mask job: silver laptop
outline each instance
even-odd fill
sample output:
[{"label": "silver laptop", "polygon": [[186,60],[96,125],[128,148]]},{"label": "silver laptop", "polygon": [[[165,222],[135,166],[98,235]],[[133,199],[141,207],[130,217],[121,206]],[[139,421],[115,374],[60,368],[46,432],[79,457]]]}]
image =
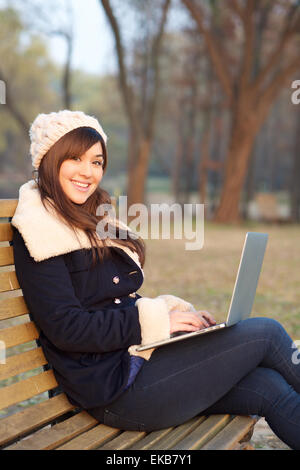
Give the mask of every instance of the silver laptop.
[{"label": "silver laptop", "polygon": [[228,313],[226,321],[194,332],[175,332],[170,338],[138,347],[136,351],[141,351],[164,345],[211,332],[234,325],[238,322],[245,319],[250,316],[255,296],[257,286],[269,234],[250,232],[246,235],[234,288]]}]

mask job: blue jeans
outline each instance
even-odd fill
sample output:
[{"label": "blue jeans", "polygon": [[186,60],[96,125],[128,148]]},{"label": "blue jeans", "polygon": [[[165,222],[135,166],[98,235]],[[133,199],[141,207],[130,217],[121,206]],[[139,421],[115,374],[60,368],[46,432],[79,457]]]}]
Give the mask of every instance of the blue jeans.
[{"label": "blue jeans", "polygon": [[208,334],[157,348],[152,355],[150,360],[145,362],[131,386],[115,401],[104,407],[87,410],[101,422],[110,426],[128,430],[152,431],[181,424],[194,416],[224,413],[247,415],[252,414],[263,416],[276,435],[292,449],[300,449],[300,366],[296,350],[291,339],[282,326],[277,321],[266,318],[250,318],[231,327]]}]

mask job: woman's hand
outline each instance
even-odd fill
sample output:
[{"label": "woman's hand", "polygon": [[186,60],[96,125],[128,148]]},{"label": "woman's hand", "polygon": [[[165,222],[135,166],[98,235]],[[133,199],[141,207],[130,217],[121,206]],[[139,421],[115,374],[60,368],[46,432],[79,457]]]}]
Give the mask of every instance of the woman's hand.
[{"label": "woman's hand", "polygon": [[217,324],[212,315],[206,311],[186,312],[182,312],[178,310],[174,309],[169,312],[170,322],[170,334],[174,333],[178,331],[183,331],[192,332]]}]

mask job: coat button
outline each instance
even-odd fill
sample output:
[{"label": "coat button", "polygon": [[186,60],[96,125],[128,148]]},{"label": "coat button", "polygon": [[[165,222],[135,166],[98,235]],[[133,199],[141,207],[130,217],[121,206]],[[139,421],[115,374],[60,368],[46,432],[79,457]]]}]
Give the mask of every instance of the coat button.
[{"label": "coat button", "polygon": [[114,282],[112,283],[118,284],[120,280],[121,279],[117,276],[115,276],[116,277],[113,277],[112,281]]},{"label": "coat button", "polygon": [[119,304],[121,303],[121,300],[119,298],[115,298],[114,301],[114,303]]},{"label": "coat button", "polygon": [[131,293],[130,292],[129,297],[131,297],[135,298],[136,297],[136,293]]}]

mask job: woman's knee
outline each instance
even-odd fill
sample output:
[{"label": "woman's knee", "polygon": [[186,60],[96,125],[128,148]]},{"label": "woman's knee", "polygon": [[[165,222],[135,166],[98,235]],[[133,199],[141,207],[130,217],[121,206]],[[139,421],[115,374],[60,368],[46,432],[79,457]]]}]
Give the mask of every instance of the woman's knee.
[{"label": "woman's knee", "polygon": [[292,389],[278,372],[270,368],[256,367],[239,382],[224,396],[217,402],[205,411],[204,414],[228,413],[235,414],[250,414],[268,417],[272,416],[275,407],[281,403],[292,390]]},{"label": "woman's knee", "polygon": [[280,408],[285,405],[286,400],[289,400],[291,396],[295,393],[294,389],[288,384],[283,376],[274,369],[261,367],[257,367],[254,371],[244,378],[237,386],[238,388],[246,390],[248,389],[250,398],[252,395],[252,400],[257,401],[260,405],[260,415],[266,417],[274,412],[275,408]]},{"label": "woman's knee", "polygon": [[260,335],[264,338],[274,337],[276,338],[287,334],[281,323],[274,319],[266,317],[254,317],[243,321],[245,328],[249,330],[249,334],[252,329],[254,333]]}]

